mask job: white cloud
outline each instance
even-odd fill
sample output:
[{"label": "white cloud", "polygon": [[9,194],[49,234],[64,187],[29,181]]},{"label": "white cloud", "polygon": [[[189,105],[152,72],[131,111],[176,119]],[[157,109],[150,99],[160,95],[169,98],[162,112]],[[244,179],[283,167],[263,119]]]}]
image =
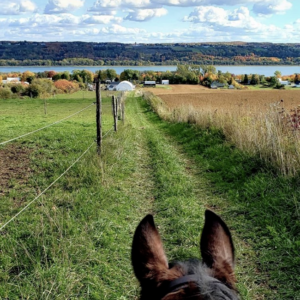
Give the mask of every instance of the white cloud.
[{"label": "white cloud", "polygon": [[129,13],[125,18],[125,20],[135,21],[139,22],[148,21],[153,18],[156,17],[160,17],[165,15],[169,12],[164,8],[159,8],[157,9],[139,9],[129,12]]},{"label": "white cloud", "polygon": [[183,21],[188,22],[197,23],[201,23],[205,24],[211,28],[215,28],[215,30],[219,30],[225,32],[232,28],[235,32],[241,29],[251,31],[255,31],[261,29],[263,25],[250,16],[250,12],[247,7],[243,7],[236,9],[232,11],[226,10],[222,8],[211,6],[202,6],[194,9],[194,11],[189,14],[190,15],[183,18]]},{"label": "white cloud", "polygon": [[52,14],[67,13],[75,10],[83,6],[84,4],[84,0],[48,0],[48,2],[44,10],[44,13],[47,14]]},{"label": "white cloud", "polygon": [[115,17],[110,15],[99,15],[93,16],[85,15],[83,16],[82,17],[82,23],[85,24],[90,24],[88,25],[95,24],[108,24],[112,22],[117,23],[121,23],[123,19],[119,17]]},{"label": "white cloud", "polygon": [[152,0],[153,2],[154,3],[162,5],[173,6],[180,6],[184,7],[195,6],[213,6],[211,5],[224,6],[222,5],[230,6],[246,4],[252,4],[256,2],[259,2],[261,0]]},{"label": "white cloud", "polygon": [[265,0],[265,1],[257,3],[254,4],[253,9],[254,12],[259,15],[263,15],[280,14],[284,13],[292,7],[292,3],[286,0]]},{"label": "white cloud", "polygon": [[97,0],[93,5],[92,7],[88,9],[88,11],[102,14],[102,11],[104,10],[111,9],[109,10],[123,9],[144,8],[159,8],[162,6],[160,5],[155,4],[150,0]]},{"label": "white cloud", "polygon": [[142,29],[138,28],[130,28],[121,26],[121,25],[114,24],[109,27],[105,27],[100,30],[101,33],[111,34],[128,35],[136,35],[141,33],[145,33],[146,31]]},{"label": "white cloud", "polygon": [[55,31],[59,28],[65,29],[68,28],[72,28],[76,29],[80,27],[88,27],[92,25],[107,24],[112,23],[120,23],[123,19],[119,17],[109,16],[93,16],[87,15],[79,16],[75,16],[71,14],[47,15],[35,14],[34,16],[23,18],[13,19],[15,18],[0,19],[0,24],[2,23],[9,27],[13,27],[28,28],[41,28],[42,30]]},{"label": "white cloud", "polygon": [[117,11],[117,10],[109,8],[102,8],[92,7],[88,9],[88,12],[90,12],[94,14],[95,15],[116,15]]},{"label": "white cloud", "polygon": [[0,5],[1,9],[0,11],[0,15],[18,15],[24,13],[33,13],[37,11],[37,9],[36,4],[29,0],[17,1],[6,1],[0,0]]}]

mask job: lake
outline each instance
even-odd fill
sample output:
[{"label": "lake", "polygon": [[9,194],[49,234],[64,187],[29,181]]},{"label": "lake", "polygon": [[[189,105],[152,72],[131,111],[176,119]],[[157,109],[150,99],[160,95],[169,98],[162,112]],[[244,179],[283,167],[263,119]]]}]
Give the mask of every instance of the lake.
[{"label": "lake", "polygon": [[[150,70],[153,71],[175,71],[177,66],[20,66],[14,67],[6,66],[4,67],[0,67],[0,73],[8,73],[30,71],[35,73],[40,72],[46,71],[53,70],[57,72],[67,71],[71,72],[74,70],[81,70],[85,69],[94,72],[98,70],[108,69],[108,68],[116,70],[117,74],[119,74],[125,69],[130,69],[142,71]],[[273,76],[276,70],[280,71],[284,75],[290,75],[296,73],[300,73],[300,66],[226,66],[215,66],[217,70],[224,72],[229,72],[236,75],[241,74],[258,74],[268,76]]]}]

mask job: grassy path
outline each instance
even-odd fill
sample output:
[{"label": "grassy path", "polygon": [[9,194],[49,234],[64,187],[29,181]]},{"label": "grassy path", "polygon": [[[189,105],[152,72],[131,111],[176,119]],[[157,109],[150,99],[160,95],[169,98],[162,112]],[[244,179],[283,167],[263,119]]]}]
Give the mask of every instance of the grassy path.
[{"label": "grassy path", "polygon": [[[126,125],[119,127],[118,133],[110,135],[105,139],[103,153],[100,160],[93,150],[78,164],[35,205],[9,226],[0,237],[0,298],[19,299],[136,299],[138,295],[138,286],[134,277],[130,261],[131,244],[134,231],[139,221],[148,213],[153,213],[163,238],[169,260],[199,257],[199,239],[203,223],[204,211],[206,207],[214,207],[223,216],[223,209],[226,204],[225,200],[211,188],[200,172],[199,166],[174,137],[169,126],[158,118],[141,98],[129,97],[126,106]],[[38,142],[39,147],[37,152],[33,141],[23,142],[22,147],[32,147],[31,162],[35,164],[36,176],[29,187],[33,195],[36,182],[40,187],[55,176],[55,167],[62,167],[68,165],[65,144],[76,150],[81,139],[87,139],[87,128],[92,127],[94,120],[85,119],[86,125],[82,130],[82,119],[73,121],[69,124],[77,134],[75,144],[62,138],[57,142],[57,133],[39,135]],[[273,299],[263,296],[269,293],[265,289],[254,263],[255,255],[249,246],[238,238],[238,233],[233,232],[238,255],[237,268],[237,276],[240,282],[238,286],[243,299]],[[1,203],[1,216],[10,215],[6,208],[13,206],[11,197],[4,197]],[[225,219],[231,228],[236,229],[237,225],[225,214]],[[46,150],[39,151],[48,144],[56,156]],[[89,136],[94,136],[93,128],[90,132]],[[19,206],[14,206],[13,212],[18,210]]]},{"label": "grassy path", "polygon": [[[199,257],[199,239],[204,220],[203,219],[205,208],[211,208],[218,212],[222,215],[222,212],[227,205],[225,199],[220,196],[216,195],[214,190],[210,187],[209,183],[202,175],[198,164],[193,161],[172,135],[169,125],[163,122],[154,114],[146,103],[141,98],[133,99],[128,99],[127,106],[133,106],[135,109],[134,121],[137,127],[143,130],[143,136],[147,141],[153,170],[154,188],[154,197],[153,210],[157,224],[160,226],[169,260],[177,259],[182,260],[191,257]],[[256,262],[255,252],[242,240],[233,232],[238,255],[237,260],[237,276],[239,280],[238,287],[243,299],[268,299],[264,295],[271,294],[264,284],[255,266]],[[227,223],[232,227],[233,223],[230,219],[226,219]]]}]

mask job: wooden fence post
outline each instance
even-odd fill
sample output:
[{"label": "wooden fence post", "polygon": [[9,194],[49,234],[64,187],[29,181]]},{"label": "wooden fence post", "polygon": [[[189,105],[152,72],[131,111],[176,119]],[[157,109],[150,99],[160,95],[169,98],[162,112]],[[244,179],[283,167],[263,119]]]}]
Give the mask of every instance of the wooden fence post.
[{"label": "wooden fence post", "polygon": [[117,110],[118,110],[116,97],[114,96],[112,96],[112,102],[113,110],[114,126],[114,131],[117,131]]},{"label": "wooden fence post", "polygon": [[47,113],[47,101],[45,97],[44,99],[44,110],[45,116]]},{"label": "wooden fence post", "polygon": [[98,155],[101,155],[102,136],[102,118],[101,99],[101,86],[99,78],[95,79],[96,85],[96,117],[97,135],[97,151]]},{"label": "wooden fence post", "polygon": [[121,106],[121,116],[123,124],[125,124],[125,103],[124,99],[122,99]]}]

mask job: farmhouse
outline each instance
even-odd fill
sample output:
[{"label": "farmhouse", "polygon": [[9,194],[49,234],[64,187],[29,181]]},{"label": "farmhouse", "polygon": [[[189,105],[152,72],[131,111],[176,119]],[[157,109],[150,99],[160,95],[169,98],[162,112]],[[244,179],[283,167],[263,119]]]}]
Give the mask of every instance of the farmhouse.
[{"label": "farmhouse", "polygon": [[21,83],[21,81],[20,77],[9,77],[5,80],[2,80],[3,85],[4,84],[13,83]]}]

